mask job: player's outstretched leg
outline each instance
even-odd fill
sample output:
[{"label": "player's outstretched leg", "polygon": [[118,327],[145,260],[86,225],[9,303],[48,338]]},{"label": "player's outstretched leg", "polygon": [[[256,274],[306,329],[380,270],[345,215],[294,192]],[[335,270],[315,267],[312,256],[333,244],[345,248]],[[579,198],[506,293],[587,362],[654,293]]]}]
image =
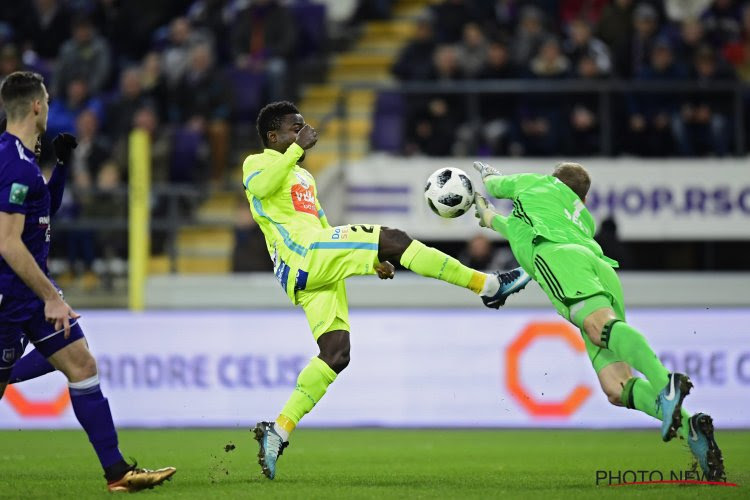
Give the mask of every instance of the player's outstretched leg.
[{"label": "player's outstretched leg", "polygon": [[504,273],[489,274],[477,271],[463,265],[456,259],[434,248],[426,246],[421,242],[410,238],[407,234],[400,230],[383,227],[380,233],[378,256],[379,261],[400,262],[403,266],[420,275],[437,279],[471,290],[480,295],[483,301],[487,307],[498,308],[505,303],[508,296],[521,290],[529,283],[530,277],[521,267]]},{"label": "player's outstretched leg", "polygon": [[721,481],[725,480],[725,475],[722,454],[714,438],[714,430],[712,419],[709,415],[702,413],[698,413],[689,418],[689,430],[688,441],[690,449],[692,453],[698,462],[707,480],[712,481]]},{"label": "player's outstretched leg", "polygon": [[278,459],[288,445],[289,436],[299,422],[322,398],[339,373],[348,366],[350,351],[349,331],[333,330],[321,335],[317,340],[320,350],[319,355],[311,359],[308,365],[300,372],[295,389],[283,408],[275,422],[258,422],[252,431],[259,444],[258,460],[263,474],[270,480],[276,476],[276,466]]},{"label": "player's outstretched leg", "polygon": [[101,392],[95,360],[87,348],[79,326],[75,324],[73,333],[82,337],[50,355],[49,362],[68,377],[71,403],[77,419],[87,434],[103,468],[109,491],[119,491],[132,492],[160,485],[177,471],[173,466],[156,470],[143,469],[127,463],[118,449],[118,439],[108,402]]}]

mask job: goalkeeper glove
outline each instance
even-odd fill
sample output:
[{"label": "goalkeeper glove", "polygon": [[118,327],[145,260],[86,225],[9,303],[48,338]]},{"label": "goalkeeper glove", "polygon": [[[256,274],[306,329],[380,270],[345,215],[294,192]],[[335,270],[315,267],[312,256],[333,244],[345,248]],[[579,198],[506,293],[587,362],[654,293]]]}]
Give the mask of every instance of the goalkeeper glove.
[{"label": "goalkeeper glove", "polygon": [[502,175],[500,171],[491,166],[479,161],[473,162],[473,167],[478,171],[482,178],[483,182],[487,180],[488,177]]},{"label": "goalkeeper glove", "polygon": [[476,192],[474,200],[475,210],[475,215],[479,220],[479,225],[482,227],[492,228],[492,220],[497,214],[495,211],[493,206],[483,196]]}]

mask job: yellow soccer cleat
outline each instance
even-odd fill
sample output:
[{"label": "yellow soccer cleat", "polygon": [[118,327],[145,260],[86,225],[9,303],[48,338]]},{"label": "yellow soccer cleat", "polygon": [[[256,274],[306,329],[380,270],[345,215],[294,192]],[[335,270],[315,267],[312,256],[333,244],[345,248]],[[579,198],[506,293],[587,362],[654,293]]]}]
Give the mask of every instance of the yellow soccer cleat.
[{"label": "yellow soccer cleat", "polygon": [[170,479],[176,472],[176,468],[172,467],[167,467],[156,470],[152,470],[134,467],[134,468],[125,473],[123,477],[116,481],[107,484],[109,492],[136,492],[145,489],[150,489],[161,484],[165,481]]}]

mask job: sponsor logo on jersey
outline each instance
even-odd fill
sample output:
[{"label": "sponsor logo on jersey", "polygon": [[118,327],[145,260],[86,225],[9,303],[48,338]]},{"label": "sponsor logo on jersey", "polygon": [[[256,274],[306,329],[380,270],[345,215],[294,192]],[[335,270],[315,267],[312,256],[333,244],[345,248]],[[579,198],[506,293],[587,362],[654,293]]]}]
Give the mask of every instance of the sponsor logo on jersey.
[{"label": "sponsor logo on jersey", "polygon": [[291,196],[295,210],[299,212],[309,213],[317,218],[317,211],[314,192],[312,187],[301,184],[294,184],[291,189]]},{"label": "sponsor logo on jersey", "polygon": [[333,228],[333,232],[331,236],[331,240],[344,240],[348,239],[349,230],[349,226],[342,226]]}]

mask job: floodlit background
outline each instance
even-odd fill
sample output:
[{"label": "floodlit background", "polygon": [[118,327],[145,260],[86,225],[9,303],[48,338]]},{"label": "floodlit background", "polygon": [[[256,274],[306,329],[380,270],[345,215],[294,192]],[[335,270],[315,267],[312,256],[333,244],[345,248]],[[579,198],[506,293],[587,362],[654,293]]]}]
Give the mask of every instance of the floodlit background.
[{"label": "floodlit background", "polygon": [[[426,176],[444,165],[465,169],[479,185],[470,163],[479,157],[504,172],[549,172],[559,160],[580,161],[594,176],[588,204],[599,225],[598,240],[608,255],[620,261],[631,322],[644,330],[668,368],[688,372],[696,385],[690,404],[712,413],[720,427],[750,427],[750,415],[733,411],[750,389],[750,1],[493,0],[17,0],[0,3],[0,78],[22,68],[43,74],[52,98],[41,164],[47,171],[55,164],[50,141],[59,132],[72,132],[79,138],[63,208],[52,221],[51,273],[82,318],[117,423],[128,426],[237,426],[274,416],[294,385],[297,373],[316,349],[301,310],[292,308],[274,278],[261,231],[252,220],[242,189],[241,161],[261,147],[253,125],[259,109],[270,100],[291,99],[322,136],[303,164],[317,177],[321,201],[332,224],[369,222],[398,227],[482,270],[515,267],[509,247],[469,215],[453,220],[438,219],[426,206],[421,195]],[[353,361],[305,423],[318,426],[651,427],[650,419],[608,406],[589,365],[578,332],[556,315],[535,283],[499,311],[487,311],[473,294],[420,278],[402,269],[392,283],[365,276],[350,280]],[[63,376],[55,374],[9,389],[0,405],[0,427],[76,427]]]}]

